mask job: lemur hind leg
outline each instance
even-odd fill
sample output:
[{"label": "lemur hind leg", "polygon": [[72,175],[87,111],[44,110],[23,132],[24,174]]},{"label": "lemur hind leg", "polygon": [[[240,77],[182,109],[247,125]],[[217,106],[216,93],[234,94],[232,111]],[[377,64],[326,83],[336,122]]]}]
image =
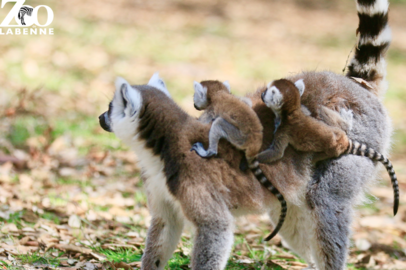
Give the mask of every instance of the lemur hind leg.
[{"label": "lemur hind leg", "polygon": [[313,178],[308,184],[306,198],[308,206],[311,208],[311,215],[314,219],[316,225],[314,241],[312,241],[312,252],[318,269],[323,270],[341,270],[346,268],[346,262],[348,251],[350,228],[353,209],[356,204],[363,194],[366,183],[374,177],[376,171],[373,162],[368,159],[352,155],[346,155],[338,159],[322,161],[316,166]]},{"label": "lemur hind leg", "polygon": [[[319,112],[319,116],[324,123],[331,127],[331,142],[326,145],[330,145],[330,149],[326,148],[326,152],[321,152],[315,153],[313,158],[313,162],[317,163],[318,161],[338,156],[345,152],[349,146],[347,134],[352,130],[353,122],[353,111],[342,108],[339,113],[324,106],[321,106]],[[326,138],[330,138],[327,135]]]},{"label": "lemur hind leg", "polygon": [[231,251],[234,239],[233,236],[233,220],[230,214],[223,217],[220,217],[212,222],[203,223],[198,225],[195,240],[192,258],[192,270],[220,270],[224,269]]},{"label": "lemur hind leg", "polygon": [[219,141],[222,137],[226,139],[232,144],[238,148],[245,142],[245,139],[238,128],[231,124],[223,118],[219,117],[213,123],[210,129],[209,136],[209,146],[207,150],[205,150],[203,144],[199,142],[196,143],[192,146],[191,151],[195,151],[200,156],[204,158],[208,158],[217,155]]},{"label": "lemur hind leg", "polygon": [[196,228],[194,243],[191,261],[191,269],[196,270],[221,270],[225,269],[232,247],[234,239],[233,237],[234,223],[234,219],[227,206],[226,202],[224,202],[218,191],[202,184],[200,187],[197,187],[193,190],[186,190],[182,196],[182,200],[189,202],[188,206],[182,203],[183,211],[188,219],[193,223]]},{"label": "lemur hind leg", "polygon": [[262,152],[258,154],[257,158],[260,163],[266,163],[268,164],[273,162],[282,158],[287,147],[289,143],[289,138],[286,134],[282,134],[285,132],[278,130],[275,134],[275,136],[272,144],[269,148]]},{"label": "lemur hind leg", "polygon": [[162,270],[172,255],[179,241],[183,228],[183,216],[180,216],[181,209],[176,209],[172,202],[158,199],[157,201],[153,201],[149,200],[149,205],[151,209],[152,219],[148,232],[145,251],[142,260],[142,270]]},{"label": "lemur hind leg", "polygon": [[[315,266],[312,252],[311,251],[311,242],[314,237],[316,225],[314,220],[311,216],[310,209],[305,205],[299,205],[289,204],[288,213],[284,225],[279,232],[282,237],[284,245],[287,244],[290,249],[304,259],[308,265],[307,269],[315,269]],[[270,214],[271,218],[275,225],[279,217],[278,214],[280,210],[275,209],[271,209]]]},{"label": "lemur hind leg", "polygon": [[353,120],[353,111],[351,110],[342,108],[339,113],[324,106],[320,106],[319,114],[319,118],[328,125],[334,127],[340,128],[347,133],[352,130]]}]

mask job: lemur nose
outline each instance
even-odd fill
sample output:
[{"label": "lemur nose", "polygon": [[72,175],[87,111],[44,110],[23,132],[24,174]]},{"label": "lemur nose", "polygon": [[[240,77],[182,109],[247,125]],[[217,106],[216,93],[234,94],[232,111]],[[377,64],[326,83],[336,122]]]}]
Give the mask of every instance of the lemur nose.
[{"label": "lemur nose", "polygon": [[106,123],[106,121],[105,116],[106,112],[102,114],[99,117],[99,123],[102,128],[106,131],[111,132],[111,128],[110,128],[109,124]]}]

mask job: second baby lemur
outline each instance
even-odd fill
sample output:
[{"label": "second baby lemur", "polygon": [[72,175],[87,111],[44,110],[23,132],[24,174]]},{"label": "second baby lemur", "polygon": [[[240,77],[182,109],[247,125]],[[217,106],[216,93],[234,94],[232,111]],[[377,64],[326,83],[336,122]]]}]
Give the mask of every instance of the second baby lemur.
[{"label": "second baby lemur", "polygon": [[256,158],[262,146],[263,128],[258,117],[251,107],[249,100],[237,97],[231,94],[228,82],[223,83],[219,81],[208,80],[200,83],[195,82],[194,105],[196,109],[200,110],[211,109],[216,117],[213,121],[209,133],[209,148],[205,150],[203,144],[199,142],[195,143],[191,150],[196,152],[200,157],[209,158],[217,154],[219,140],[223,138],[227,140],[233,145],[244,152],[250,169],[261,183],[277,197],[281,204],[282,208],[279,221],[273,232],[264,240],[267,241],[275,236],[282,226],[287,212],[287,207],[286,202],[282,194],[275,188],[262,171]]},{"label": "second baby lemur", "polygon": [[392,165],[388,159],[378,152],[368,147],[367,145],[359,143],[350,139],[343,130],[338,127],[342,121],[338,120],[334,121],[333,111],[327,109],[323,112],[330,115],[324,119],[329,125],[310,116],[304,113],[301,107],[300,99],[305,89],[305,85],[303,80],[299,80],[294,83],[285,79],[280,79],[269,84],[267,88],[262,94],[262,99],[269,108],[271,108],[275,115],[275,132],[273,142],[268,149],[258,154],[257,158],[260,163],[270,163],[278,160],[282,158],[288,145],[299,151],[310,152],[315,152],[316,159],[324,159],[338,157],[343,154],[352,154],[369,157],[372,161],[380,161],[385,167],[390,175],[394,193],[394,216],[397,213],[399,201],[399,191],[397,178]]}]

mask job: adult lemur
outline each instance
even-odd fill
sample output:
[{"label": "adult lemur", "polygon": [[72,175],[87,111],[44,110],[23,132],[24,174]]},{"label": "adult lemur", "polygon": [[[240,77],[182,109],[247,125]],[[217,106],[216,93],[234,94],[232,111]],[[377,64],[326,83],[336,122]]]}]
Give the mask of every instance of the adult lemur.
[{"label": "adult lemur", "polygon": [[243,98],[239,98],[231,94],[228,82],[213,81],[211,80],[199,83],[195,82],[194,105],[197,110],[211,110],[216,116],[211,125],[209,136],[209,145],[206,151],[203,145],[200,141],[193,145],[192,149],[200,156],[204,158],[208,158],[218,154],[218,144],[221,138],[227,139],[230,143],[238,149],[244,151],[250,169],[259,181],[277,197],[281,204],[281,213],[279,221],[271,234],[263,240],[268,241],[276,235],[282,226],[287,212],[286,202],[283,196],[272,184],[260,168],[256,157],[261,149],[263,138],[262,139],[263,128],[257,115],[252,109],[250,100],[246,100]]},{"label": "adult lemur", "polygon": [[[249,213],[269,213],[274,223],[279,219],[280,206],[275,196],[259,183],[251,173],[240,172],[239,163],[244,154],[226,142],[220,142],[219,149],[222,159],[202,159],[190,150],[193,144],[199,141],[207,144],[212,114],[209,110],[198,121],[186,114],[171,100],[163,83],[159,78],[153,77],[148,85],[131,86],[122,79],[117,81],[115,94],[108,111],[100,116],[101,126],[114,133],[137,152],[144,179],[152,220],[142,261],[142,269],[163,269],[179,240],[185,217],[197,227],[192,256],[192,269],[224,269],[233,243],[233,216]],[[319,161],[313,168],[312,155],[295,151],[288,146],[282,159],[270,165],[259,165],[277,189],[284,195],[289,207],[285,223],[279,233],[287,244],[310,265],[322,269],[344,270],[347,254],[351,219],[354,206],[362,200],[365,189],[376,175],[376,163],[363,157],[348,155],[332,160]],[[303,78],[307,88],[301,100],[314,117],[318,118],[320,104],[339,112],[342,108],[351,109],[354,114],[352,130],[347,133],[350,139],[364,142],[384,155],[388,148],[391,129],[387,115],[378,97],[385,91],[385,81],[384,54],[390,42],[387,14],[388,4],[386,0],[363,1],[357,3],[360,21],[359,31],[360,39],[346,77],[327,72],[308,72],[289,78],[293,82]],[[269,146],[273,139],[274,121],[269,115],[273,113],[261,100],[261,93],[266,89],[262,89],[250,96],[253,106],[264,128],[263,147]],[[350,78],[351,76],[363,79],[374,87],[372,92]]]}]

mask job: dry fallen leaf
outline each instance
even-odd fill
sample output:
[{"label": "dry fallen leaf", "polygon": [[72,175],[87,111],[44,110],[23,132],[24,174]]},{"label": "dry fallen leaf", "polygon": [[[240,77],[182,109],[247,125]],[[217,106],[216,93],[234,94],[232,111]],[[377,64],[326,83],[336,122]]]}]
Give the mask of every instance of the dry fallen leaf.
[{"label": "dry fallen leaf", "polygon": [[76,215],[71,215],[69,218],[69,219],[68,223],[70,227],[75,228],[80,228],[81,226],[81,222],[80,218]]},{"label": "dry fallen leaf", "polygon": [[77,252],[79,253],[88,255],[92,253],[92,250],[87,248],[80,247],[68,244],[51,244],[47,247],[46,251],[47,251],[52,248],[56,248],[64,251],[71,252]]}]

